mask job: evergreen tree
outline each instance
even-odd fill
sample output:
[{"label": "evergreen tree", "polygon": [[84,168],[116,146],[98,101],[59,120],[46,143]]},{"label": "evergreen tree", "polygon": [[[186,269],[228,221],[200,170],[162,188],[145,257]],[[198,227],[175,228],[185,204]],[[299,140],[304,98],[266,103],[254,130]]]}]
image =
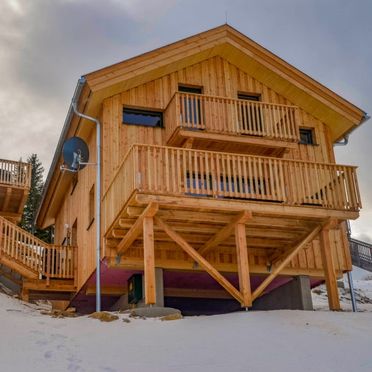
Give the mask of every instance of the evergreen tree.
[{"label": "evergreen tree", "polygon": [[27,160],[28,163],[31,164],[31,183],[29,195],[25,206],[20,226],[27,231],[33,234],[39,238],[47,242],[51,242],[52,238],[52,232],[51,228],[43,230],[38,229],[35,222],[36,216],[41,200],[43,188],[44,187],[43,176],[44,169],[41,162],[36,154],[32,154]]}]

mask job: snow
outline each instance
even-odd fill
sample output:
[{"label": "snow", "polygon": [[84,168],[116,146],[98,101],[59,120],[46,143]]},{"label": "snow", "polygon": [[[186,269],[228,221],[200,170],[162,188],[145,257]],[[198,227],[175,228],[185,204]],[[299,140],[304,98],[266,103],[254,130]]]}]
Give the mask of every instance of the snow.
[{"label": "snow", "polygon": [[[24,303],[4,293],[0,293],[0,371],[85,371],[89,372],[102,371],[110,372],[117,371],[155,372],[160,371],[215,371],[245,371],[318,371],[372,371],[371,339],[372,335],[372,307],[358,313],[319,311],[275,311],[243,312],[212,316],[187,317],[181,320],[165,321],[158,319],[130,319],[130,323],[123,322],[122,318],[128,318],[128,314],[118,314],[120,319],[107,324],[84,316],[74,318],[54,318],[40,313],[40,306]],[[356,288],[372,298],[372,280],[360,280],[355,283]],[[347,310],[349,303],[346,292],[342,299],[343,309]],[[315,303],[325,296],[314,294]]]}]

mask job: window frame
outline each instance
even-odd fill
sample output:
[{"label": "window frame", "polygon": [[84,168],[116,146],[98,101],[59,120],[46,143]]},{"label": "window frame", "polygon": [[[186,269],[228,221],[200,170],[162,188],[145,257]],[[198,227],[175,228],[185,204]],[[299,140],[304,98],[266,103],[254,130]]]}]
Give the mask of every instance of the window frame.
[{"label": "window frame", "polygon": [[[299,144],[304,145],[310,145],[315,146],[317,145],[315,132],[315,128],[311,127],[300,127],[299,130],[300,139],[299,140]],[[310,136],[307,138],[310,138],[310,141],[306,140],[304,141],[301,137],[301,131],[302,133],[306,132],[306,136]]]},{"label": "window frame", "polygon": [[[151,108],[142,108],[127,106],[123,106],[122,115],[122,124],[126,125],[135,126],[141,126],[151,128],[163,128],[164,126],[164,113],[162,110]],[[158,125],[146,125],[148,124],[137,122],[139,123],[130,123],[125,121],[125,111],[130,112],[128,113],[136,114],[141,115],[139,114],[147,115],[151,116],[152,113],[154,117],[157,116],[161,119]]]}]

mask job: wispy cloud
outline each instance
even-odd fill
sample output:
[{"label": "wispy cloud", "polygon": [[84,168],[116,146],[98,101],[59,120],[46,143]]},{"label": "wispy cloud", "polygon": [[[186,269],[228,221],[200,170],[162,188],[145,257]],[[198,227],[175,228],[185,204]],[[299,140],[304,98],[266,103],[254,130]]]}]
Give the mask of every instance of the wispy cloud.
[{"label": "wispy cloud", "polygon": [[[345,0],[260,0],[190,0],[186,1],[164,0],[1,0],[0,8],[0,158],[26,158],[31,152],[38,152],[46,169],[49,166],[77,79],[83,74],[212,27],[224,23],[226,10],[229,22],[244,33],[348,99],[372,113],[372,51],[370,44],[372,37],[372,25],[370,21],[372,6],[370,0],[360,0],[356,3]],[[372,234],[370,230],[370,212],[372,208],[372,174],[370,170],[372,127],[372,120],[353,134],[347,147],[337,149],[337,158],[340,163],[360,165],[359,178],[365,208],[362,213],[362,217],[354,226],[361,233]]]}]

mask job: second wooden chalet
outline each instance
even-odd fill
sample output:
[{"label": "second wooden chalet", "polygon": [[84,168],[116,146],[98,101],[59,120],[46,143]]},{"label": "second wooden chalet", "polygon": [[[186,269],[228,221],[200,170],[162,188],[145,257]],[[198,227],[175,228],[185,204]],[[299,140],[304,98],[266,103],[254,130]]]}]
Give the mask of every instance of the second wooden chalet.
[{"label": "second wooden chalet", "polygon": [[[340,308],[336,279],[352,269],[344,221],[358,218],[361,205],[355,166],[336,164],[333,146],[366,119],[366,113],[228,25],[224,25],[86,75],[78,83],[74,97],[81,113],[98,118],[102,126],[102,216],[101,257],[103,308],[108,309],[120,298],[124,306],[150,304],[173,306],[190,313],[199,309],[205,312],[233,310],[242,307],[265,308],[288,307],[309,308],[310,287],[326,281],[330,308],[336,310]],[[61,145],[70,137],[79,136],[87,142],[94,162],[96,133],[94,124],[75,115],[70,107],[47,181],[47,185],[37,220],[40,227],[55,226],[55,244],[75,247],[73,304],[81,308],[94,305],[95,283],[95,166],[88,166],[76,175],[59,170],[62,164]],[[65,258],[61,256],[56,265],[63,265]]]}]

